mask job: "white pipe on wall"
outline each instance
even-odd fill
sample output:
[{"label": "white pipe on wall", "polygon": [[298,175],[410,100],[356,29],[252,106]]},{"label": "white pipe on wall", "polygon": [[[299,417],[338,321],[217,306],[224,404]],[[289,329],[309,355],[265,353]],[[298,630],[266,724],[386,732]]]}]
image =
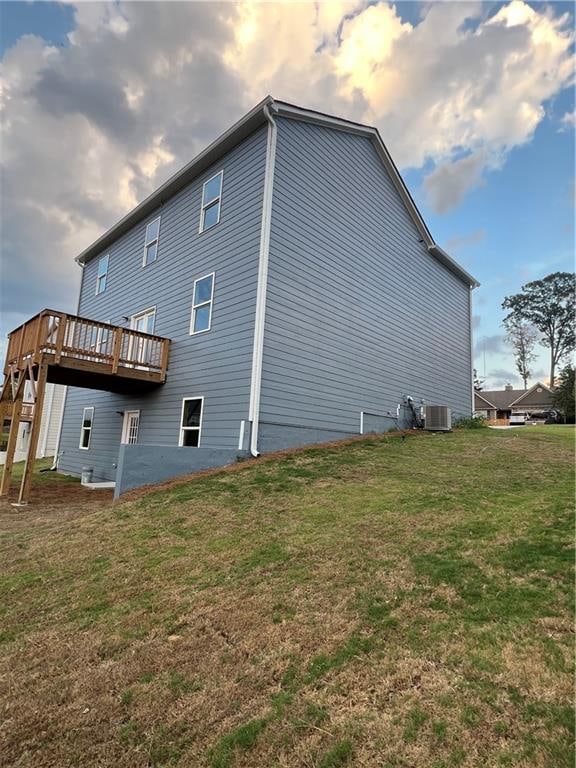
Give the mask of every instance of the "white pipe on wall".
[{"label": "white pipe on wall", "polygon": [[[277,127],[267,104],[263,109],[268,121],[268,132],[261,230],[257,294],[250,397],[249,419],[251,423],[250,448],[251,455],[255,457],[259,456],[258,445],[258,434],[262,370],[264,331],[269,254],[272,201],[276,148]],[[271,109],[276,109],[272,102]]]}]

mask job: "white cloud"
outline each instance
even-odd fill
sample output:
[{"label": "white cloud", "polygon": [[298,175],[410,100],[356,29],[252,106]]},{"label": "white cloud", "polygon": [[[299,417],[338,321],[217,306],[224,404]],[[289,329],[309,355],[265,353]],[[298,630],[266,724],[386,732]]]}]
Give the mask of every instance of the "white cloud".
[{"label": "white cloud", "polygon": [[433,209],[440,214],[445,213],[459,206],[468,192],[484,183],[482,175],[486,162],[485,152],[481,150],[453,162],[448,161],[441,164],[425,178],[424,186],[428,199]]},{"label": "white cloud", "polygon": [[562,130],[574,130],[576,127],[576,110],[571,112],[566,112],[563,116],[560,121]]},{"label": "white cloud", "polygon": [[480,355],[485,353],[502,354],[506,352],[505,348],[506,338],[504,334],[496,334],[494,335],[481,337],[476,341],[475,348],[475,354]]},{"label": "white cloud", "polygon": [[463,249],[480,243],[486,238],[486,231],[484,228],[480,228],[463,235],[457,235],[451,238],[446,241],[446,248],[449,252]]},{"label": "white cloud", "polygon": [[72,294],[78,277],[71,260],[78,252],[267,93],[308,106],[377,125],[400,167],[432,167],[425,187],[436,210],[447,210],[483,179],[486,169],[500,167],[510,149],[529,140],[544,115],[545,102],[571,83],[574,62],[570,49],[573,38],[569,17],[514,0],[487,19],[480,3],[439,3],[428,5],[419,23],[404,22],[392,4],[351,3],[80,3],[75,6],[75,24],[68,47],[51,47],[35,36],[22,37],[3,57],[1,76],[4,117],[2,126],[3,220],[2,308],[4,324],[23,318],[46,304],[73,308]]}]

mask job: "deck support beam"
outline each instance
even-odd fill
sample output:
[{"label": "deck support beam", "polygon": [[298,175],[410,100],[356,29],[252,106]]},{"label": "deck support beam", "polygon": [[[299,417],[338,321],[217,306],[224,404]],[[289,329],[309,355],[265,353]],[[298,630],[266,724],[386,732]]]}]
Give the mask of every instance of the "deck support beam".
[{"label": "deck support beam", "polygon": [[[24,471],[20,487],[18,505],[27,505],[40,434],[46,382],[128,394],[139,394],[165,382],[169,356],[170,339],[54,310],[45,309],[10,333],[4,368],[4,381],[0,389],[0,424],[3,429],[4,421],[10,420],[6,462],[0,485],[0,496],[9,495],[20,422],[31,422]],[[24,389],[27,381],[31,381],[29,386],[34,404],[24,402]]]},{"label": "deck support beam", "polygon": [[48,369],[46,362],[42,361],[38,367],[37,379],[33,386],[35,390],[34,409],[29,437],[26,460],[19,493],[18,504],[21,505],[27,504],[31,485],[41,424],[44,399]]},{"label": "deck support beam", "polygon": [[[24,393],[24,376],[21,376],[17,386],[11,406],[11,421],[5,462],[3,472],[2,481],[0,485],[0,496],[7,496],[10,489],[14,457],[19,429]],[[5,400],[3,406],[4,407],[0,408],[2,418],[4,420]],[[10,414],[10,406],[6,410],[7,415]]]}]

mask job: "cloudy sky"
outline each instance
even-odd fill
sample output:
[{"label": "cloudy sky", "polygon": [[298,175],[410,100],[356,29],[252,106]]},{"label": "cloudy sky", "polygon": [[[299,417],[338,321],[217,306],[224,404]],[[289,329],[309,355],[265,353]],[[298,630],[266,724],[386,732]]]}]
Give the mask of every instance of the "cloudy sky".
[{"label": "cloudy sky", "polygon": [[[574,231],[574,21],[571,3],[530,3],[517,0],[508,3],[450,2],[264,3],[1,3],[2,186],[1,191],[1,335],[45,306],[74,310],[79,276],[73,257],[269,92],[280,99],[378,126],[436,240],[482,282],[474,295],[478,370],[494,388],[510,381],[519,386],[510,353],[503,341],[501,301],[524,283],[555,271],[573,269]],[[534,371],[537,377],[546,377],[547,359],[543,353]]]}]

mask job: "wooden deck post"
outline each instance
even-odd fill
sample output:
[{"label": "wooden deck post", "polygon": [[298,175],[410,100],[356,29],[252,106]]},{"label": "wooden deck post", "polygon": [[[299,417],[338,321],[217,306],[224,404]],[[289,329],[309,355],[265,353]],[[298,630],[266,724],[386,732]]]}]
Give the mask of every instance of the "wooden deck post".
[{"label": "wooden deck post", "polygon": [[0,486],[0,496],[4,496],[8,495],[10,488],[12,474],[14,455],[16,447],[20,422],[20,418],[24,393],[24,376],[22,376],[16,391],[12,406],[11,422],[6,455],[2,479]]},{"label": "wooden deck post", "polygon": [[121,353],[122,345],[123,329],[118,327],[114,331],[115,335],[113,352],[112,369],[112,374],[116,374],[118,371],[119,361]]},{"label": "wooden deck post", "polygon": [[40,431],[48,367],[46,363],[42,361],[38,367],[38,372],[36,384],[36,395],[30,433],[26,459],[18,500],[18,504],[27,504],[32,480],[32,474],[36,457],[36,452]]},{"label": "wooden deck post", "polygon": [[42,331],[45,324],[46,316],[44,312],[41,312],[37,319],[37,323],[34,346],[34,352],[33,357],[34,363],[39,364],[42,352],[42,347],[44,342],[43,337]]},{"label": "wooden deck post", "polygon": [[56,339],[55,358],[54,360],[55,364],[59,364],[61,359],[62,349],[64,345],[67,323],[68,319],[66,314],[62,313],[59,317],[59,322],[57,330]]},{"label": "wooden deck post", "polygon": [[170,345],[170,341],[166,339],[163,339],[162,344],[162,349],[160,367],[163,382],[166,378],[166,373],[168,365]]},{"label": "wooden deck post", "polygon": [[46,390],[46,379],[48,375],[48,367],[45,362],[41,362],[38,368],[38,377],[36,381],[36,398],[34,402],[34,413],[32,417],[32,423],[30,427],[30,435],[28,441],[28,449],[26,453],[26,462],[24,465],[24,471],[20,485],[20,493],[18,496],[18,504],[27,504],[32,482],[32,473],[34,469],[34,463],[36,460],[36,449],[38,445],[38,439],[40,435],[40,426],[42,422],[42,408],[44,404],[44,393]]}]

